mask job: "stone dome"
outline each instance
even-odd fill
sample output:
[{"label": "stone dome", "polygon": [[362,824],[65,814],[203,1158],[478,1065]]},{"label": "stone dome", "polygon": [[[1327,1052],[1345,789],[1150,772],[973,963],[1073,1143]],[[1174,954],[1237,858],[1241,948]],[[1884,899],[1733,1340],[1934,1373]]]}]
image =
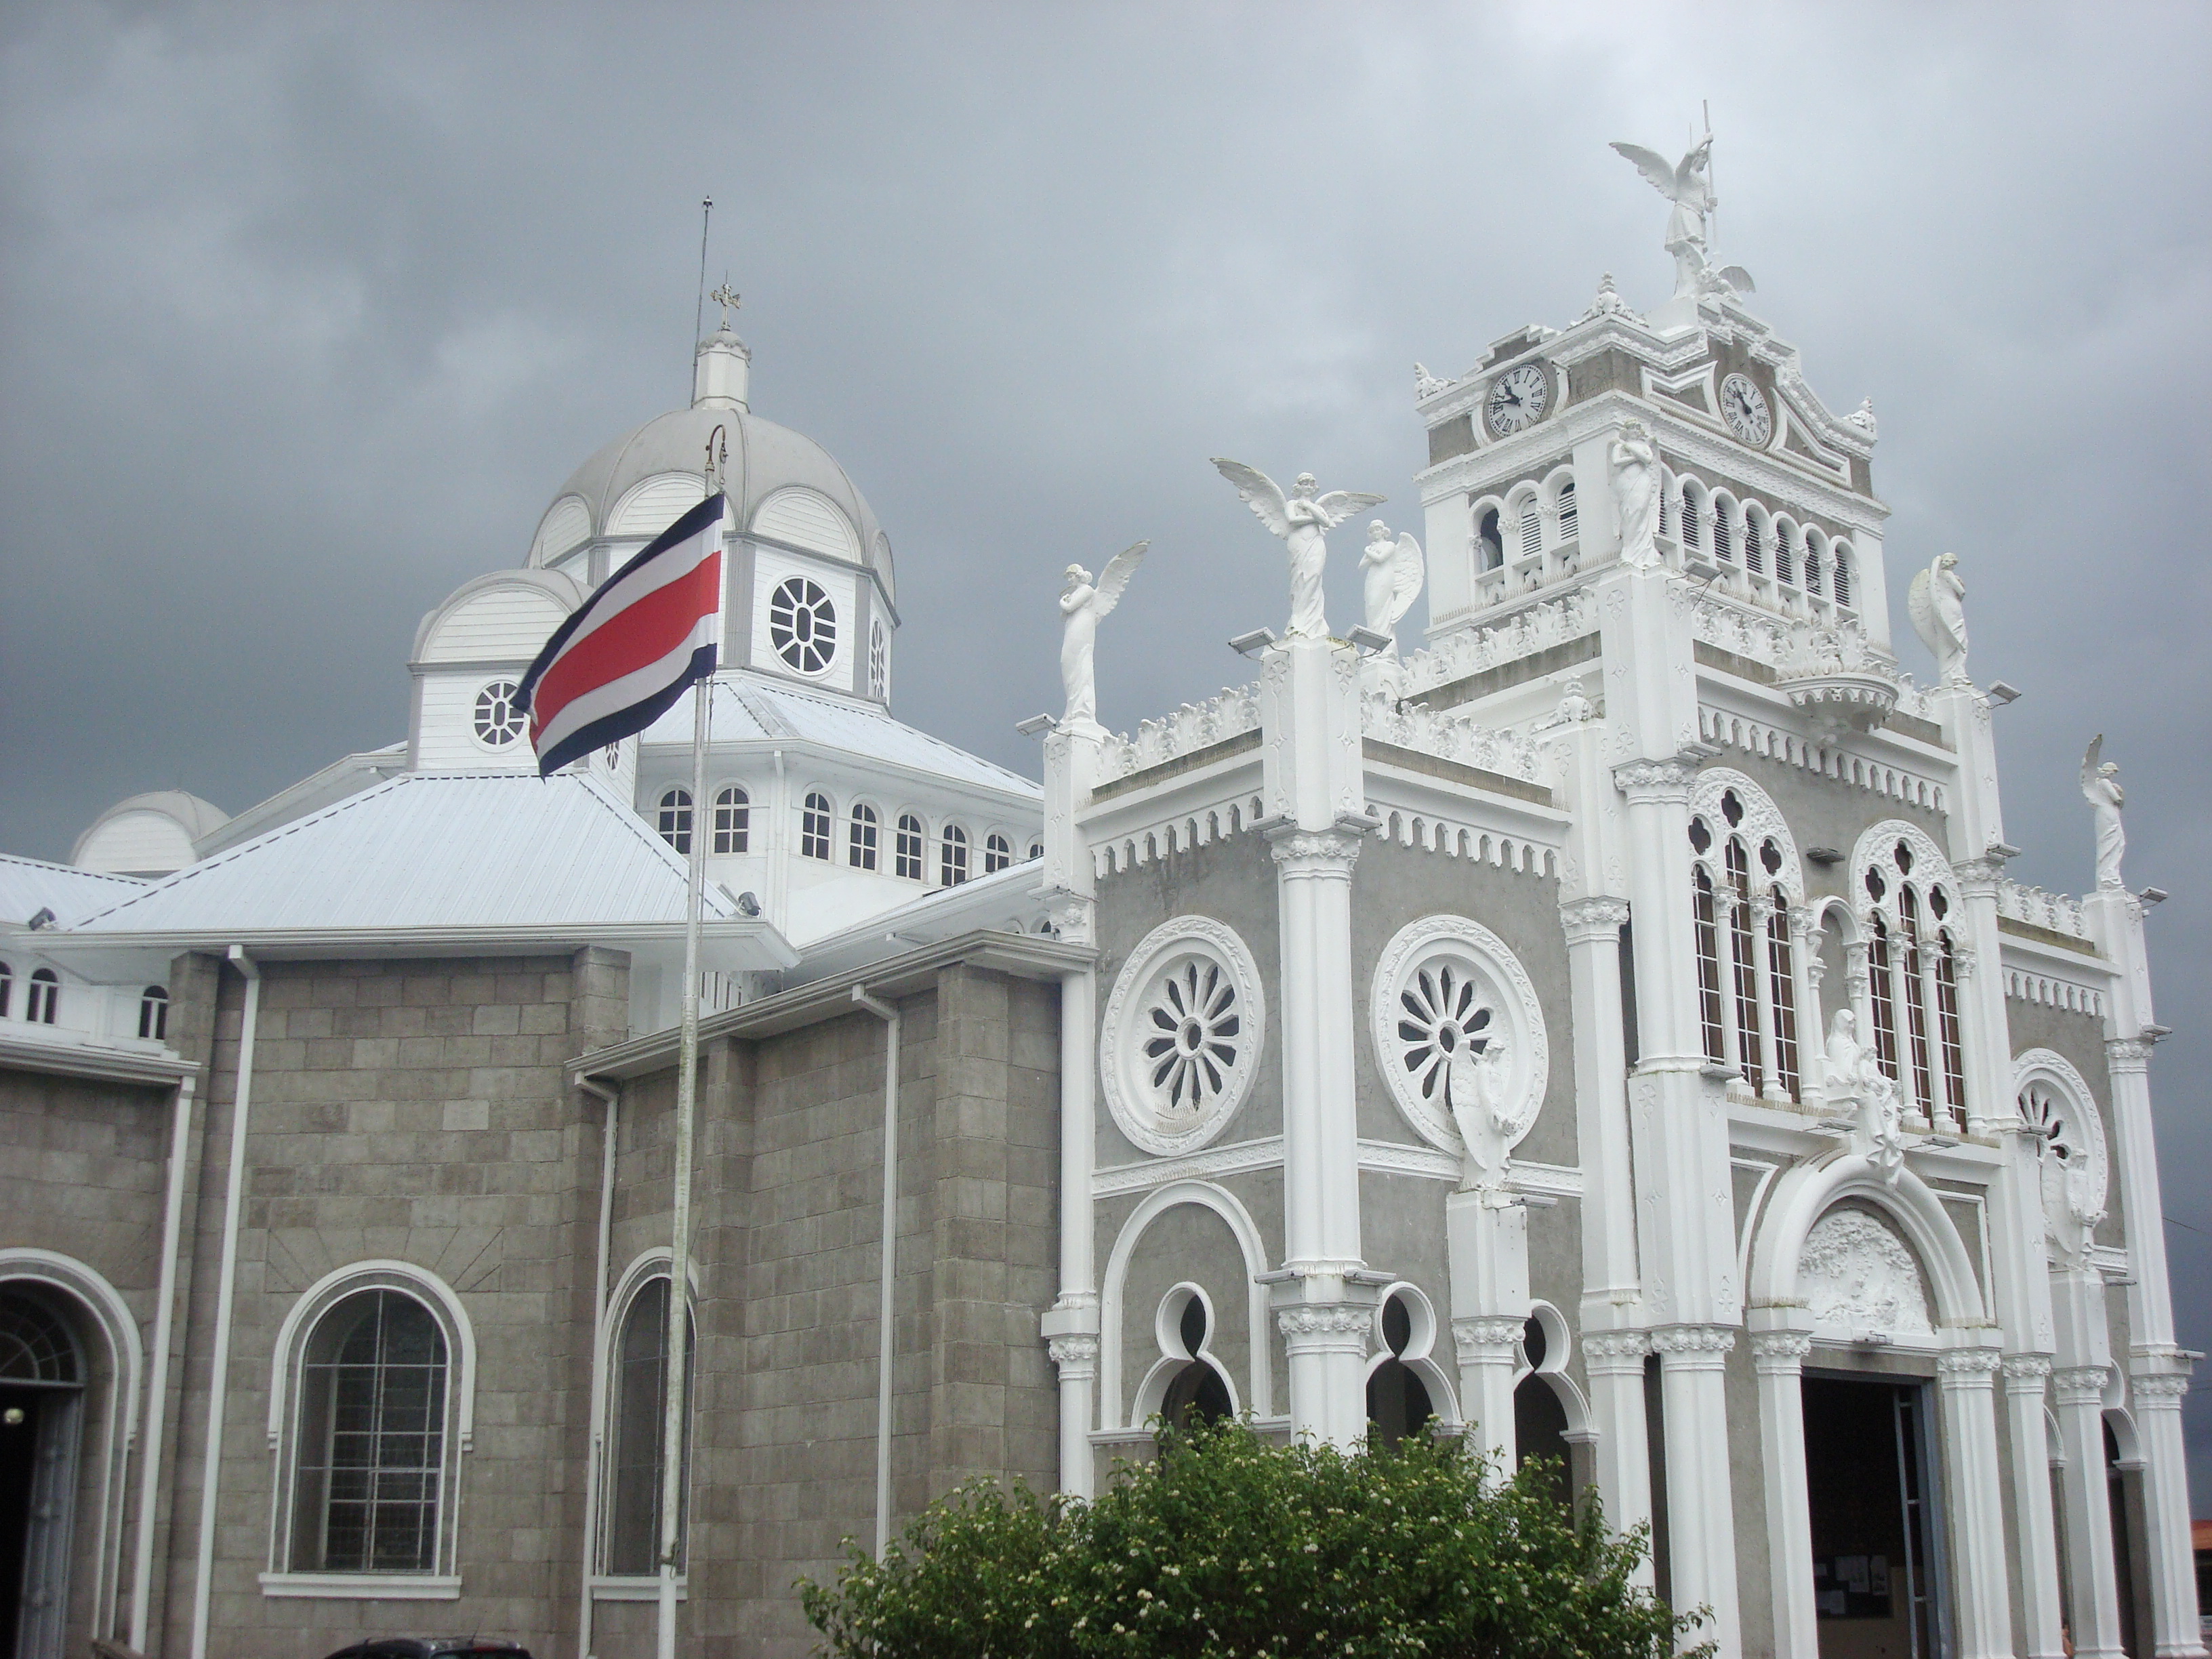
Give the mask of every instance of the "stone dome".
[{"label": "stone dome", "polygon": [[704,495],[706,447],[717,425],[725,428],[727,449],[722,473],[732,506],[735,531],[851,560],[877,574],[887,595],[895,595],[890,545],[865,498],[840,464],[817,442],[751,412],[744,401],[749,352],[725,329],[702,343],[694,406],[660,415],[602,447],[570,476],[540,521],[529,562],[550,567],[593,541],[649,537]]}]

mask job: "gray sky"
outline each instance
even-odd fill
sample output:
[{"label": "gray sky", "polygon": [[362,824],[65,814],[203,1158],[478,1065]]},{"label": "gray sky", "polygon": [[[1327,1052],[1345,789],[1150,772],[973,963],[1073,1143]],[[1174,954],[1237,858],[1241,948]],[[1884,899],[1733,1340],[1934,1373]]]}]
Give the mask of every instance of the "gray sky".
[{"label": "gray sky", "polygon": [[[2027,690],[1999,719],[2014,874],[2077,893],[2089,882],[2090,827],[2074,777],[2086,738],[2101,730],[2129,787],[2130,878],[2173,890],[2150,922],[2168,1042],[2154,1067],[2182,1340],[2212,1349],[2212,1120],[2208,1120],[2212,580],[2200,543],[2212,349],[2212,8],[1208,5],[1144,7],[9,5],[0,25],[0,848],[58,859],[94,813],[127,793],[181,785],[234,812],[342,753],[404,736],[407,652],[417,619],[462,580],[520,560],[554,489],[597,446],[687,396],[701,195],[717,199],[711,270],[743,289],[757,410],[823,441],[870,495],[900,557],[899,714],[1031,773],[1012,721],[1054,701],[1054,572],[1148,536],[1155,550],[1101,642],[1102,718],[1121,727],[1241,677],[1226,637],[1280,617],[1279,554],[1206,463],[1216,453],[1392,495],[1385,518],[1419,529],[1410,363],[1456,374],[1517,324],[1571,319],[1608,269],[1639,308],[1665,298],[1664,205],[1605,143],[1675,147],[1712,100],[1722,253],[1756,274],[1757,301],[1833,409],[1875,399],[1893,594],[1938,550],[1962,556],[1977,673]],[[2199,1513],[2212,1513],[2212,1376],[2190,1406]]]}]

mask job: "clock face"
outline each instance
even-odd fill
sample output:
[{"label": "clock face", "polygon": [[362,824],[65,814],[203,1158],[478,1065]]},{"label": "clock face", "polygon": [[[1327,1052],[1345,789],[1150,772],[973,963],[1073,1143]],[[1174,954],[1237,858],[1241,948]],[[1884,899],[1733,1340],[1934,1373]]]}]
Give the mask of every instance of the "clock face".
[{"label": "clock face", "polygon": [[1744,442],[1764,447],[1772,436],[1772,419],[1766,399],[1757,386],[1742,374],[1731,374],[1721,383],[1720,398],[1723,418],[1729,430]]},{"label": "clock face", "polygon": [[1492,433],[1500,438],[1517,433],[1542,417],[1547,406],[1549,386],[1542,364],[1527,363],[1513,369],[1492,383],[1486,401],[1486,420]]}]

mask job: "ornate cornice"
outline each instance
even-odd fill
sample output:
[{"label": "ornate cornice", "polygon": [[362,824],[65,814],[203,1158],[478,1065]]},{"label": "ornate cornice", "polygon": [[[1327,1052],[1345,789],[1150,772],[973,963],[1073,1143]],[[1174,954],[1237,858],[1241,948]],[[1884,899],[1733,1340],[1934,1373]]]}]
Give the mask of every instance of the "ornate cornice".
[{"label": "ornate cornice", "polygon": [[2051,1378],[2056,1401],[2062,1406],[2101,1405],[2104,1389],[2109,1379],[2110,1367],[2100,1364],[2054,1369]]},{"label": "ornate cornice", "polygon": [[1571,944],[1617,940],[1621,927],[1630,918],[1629,904],[1626,899],[1600,896],[1572,901],[1560,905],[1562,924],[1567,941]]}]

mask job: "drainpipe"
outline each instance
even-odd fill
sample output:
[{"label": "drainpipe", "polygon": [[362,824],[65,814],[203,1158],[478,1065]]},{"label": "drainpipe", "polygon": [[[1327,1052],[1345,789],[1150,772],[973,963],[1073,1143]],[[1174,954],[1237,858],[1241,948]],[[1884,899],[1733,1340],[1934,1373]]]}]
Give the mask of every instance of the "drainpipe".
[{"label": "drainpipe", "polygon": [[154,1522],[158,1498],[178,1274],[185,1177],[196,1087],[196,1073],[180,1077],[173,1110],[173,1126],[167,1170],[152,1364],[149,1370],[146,1430],[140,1480],[139,1522],[134,1553],[129,1643],[142,1653],[147,1649],[150,1589],[154,1562]]},{"label": "drainpipe", "polygon": [[232,945],[227,956],[246,981],[230,1145],[200,1510],[190,1650],[191,1659],[206,1659],[219,1480],[235,1288],[237,1255],[261,979],[260,970],[240,945]]},{"label": "drainpipe", "polygon": [[902,1017],[896,1007],[870,994],[863,985],[853,988],[853,1002],[886,1022],[883,1198],[879,1307],[879,1347],[877,1439],[875,1557],[883,1559],[889,1539],[890,1516],[890,1466],[894,1337],[894,1279],[896,1238],[898,1072]]},{"label": "drainpipe", "polygon": [[605,1417],[607,1342],[605,1318],[620,1097],[619,1091],[579,1075],[574,1080],[579,1090],[602,1101],[605,1108],[597,1243],[592,1359],[579,1626],[577,1654],[591,1659],[594,1635],[595,1607],[592,1583],[595,1571],[598,1513]]}]

